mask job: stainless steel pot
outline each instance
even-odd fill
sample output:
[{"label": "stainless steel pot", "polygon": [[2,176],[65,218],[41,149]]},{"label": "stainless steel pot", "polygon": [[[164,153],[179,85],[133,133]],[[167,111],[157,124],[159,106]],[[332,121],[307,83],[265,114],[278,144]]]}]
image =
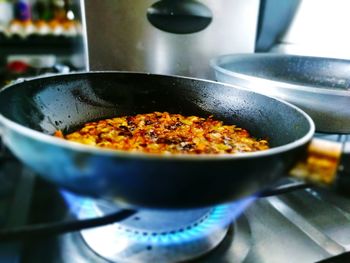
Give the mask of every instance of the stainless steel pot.
[{"label": "stainless steel pot", "polygon": [[187,76],[213,79],[214,75],[209,67],[209,60],[220,55],[235,52],[254,52],[260,0],[204,0],[200,1],[188,0],[171,1],[167,0],[160,1],[150,0],[133,0],[131,5],[129,0],[83,0],[82,2],[84,13],[89,70],[123,70]]}]

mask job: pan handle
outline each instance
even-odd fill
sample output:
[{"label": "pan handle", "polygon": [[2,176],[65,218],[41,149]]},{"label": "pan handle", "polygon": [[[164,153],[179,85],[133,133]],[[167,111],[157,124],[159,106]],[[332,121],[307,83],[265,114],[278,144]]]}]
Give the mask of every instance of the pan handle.
[{"label": "pan handle", "polygon": [[310,143],[305,157],[294,166],[290,172],[290,175],[297,178],[315,185],[324,186],[344,195],[350,196],[350,142],[340,143],[319,139],[313,139]]},{"label": "pan handle", "polygon": [[105,216],[95,218],[62,222],[45,223],[32,225],[13,228],[7,229],[0,229],[0,243],[2,242],[32,240],[34,239],[45,238],[55,235],[91,228],[119,222],[131,217],[138,212],[135,210],[120,210],[116,212]]},{"label": "pan handle", "polygon": [[294,191],[311,187],[311,185],[305,182],[298,180],[291,180],[293,181],[285,182],[272,188],[267,189],[261,192],[258,196],[261,197],[267,197],[279,195],[288,193]]},{"label": "pan handle", "polygon": [[342,153],[338,166],[336,179],[334,183],[334,186],[337,191],[338,192],[343,195],[348,196],[350,195],[350,147],[350,143],[346,141],[343,145]]}]

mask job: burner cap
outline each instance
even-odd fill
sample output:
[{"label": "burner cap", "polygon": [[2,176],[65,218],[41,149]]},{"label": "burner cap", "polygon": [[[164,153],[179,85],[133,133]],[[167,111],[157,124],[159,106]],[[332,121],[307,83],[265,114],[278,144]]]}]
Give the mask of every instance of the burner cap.
[{"label": "burner cap", "polygon": [[[118,223],[92,229],[82,231],[81,235],[86,243],[95,253],[108,260],[114,262],[175,262],[184,261],[198,257],[210,251],[218,245],[224,238],[230,224],[249,204],[253,202],[254,198],[252,197],[231,204],[214,207],[191,210],[177,211],[165,211],[143,210],[139,212],[132,217]],[[88,199],[84,199],[77,216],[81,219],[91,217],[102,216],[112,211],[111,206]]]}]

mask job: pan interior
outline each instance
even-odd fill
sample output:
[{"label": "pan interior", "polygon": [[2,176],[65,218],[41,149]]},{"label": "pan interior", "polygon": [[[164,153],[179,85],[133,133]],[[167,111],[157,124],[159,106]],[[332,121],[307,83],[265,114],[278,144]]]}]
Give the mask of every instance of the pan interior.
[{"label": "pan interior", "polygon": [[48,134],[52,134],[58,129],[64,132],[72,131],[86,122],[105,118],[157,111],[165,111],[187,115],[195,115],[205,117],[212,115],[228,124],[234,124],[247,129],[255,137],[268,139],[272,147],[279,146],[292,142],[305,136],[310,131],[310,124],[307,118],[297,109],[279,101],[250,91],[234,88],[218,83],[208,81],[186,78],[138,73],[106,72],[92,72],[39,78],[13,85],[3,90],[0,94],[0,110],[2,115],[9,119],[26,127]]},{"label": "pan interior", "polygon": [[235,73],[243,74],[243,75],[292,84],[307,88],[309,87],[325,89],[333,89],[346,91],[350,90],[350,81],[349,74],[350,66],[349,61],[345,60],[329,58],[314,57],[280,54],[236,54],[221,57],[217,62],[217,66]]}]

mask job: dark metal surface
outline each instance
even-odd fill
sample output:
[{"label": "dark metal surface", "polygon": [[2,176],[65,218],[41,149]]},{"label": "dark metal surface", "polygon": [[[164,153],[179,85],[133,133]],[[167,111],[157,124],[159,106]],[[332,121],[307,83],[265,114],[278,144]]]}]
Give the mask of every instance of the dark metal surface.
[{"label": "dark metal surface", "polygon": [[330,258],[319,261],[316,263],[340,263],[349,262],[350,260],[350,252],[346,252],[341,254]]},{"label": "dark metal surface", "polygon": [[211,65],[215,72],[217,81],[237,85],[248,88],[254,91],[285,100],[301,108],[312,117],[316,125],[316,130],[320,132],[341,133],[350,133],[350,111],[348,106],[350,102],[350,61],[346,60],[327,58],[300,56],[284,54],[270,54],[236,54],[221,56],[211,61]]},{"label": "dark metal surface", "polygon": [[[238,199],[255,193],[281,177],[304,151],[313,134],[313,123],[307,115],[293,106],[269,97],[245,90],[214,82],[195,79],[138,73],[106,72],[92,72],[39,78],[9,86],[0,92],[0,106],[3,137],[5,143],[17,157],[43,177],[60,186],[80,194],[108,199],[128,207],[150,207],[165,208],[196,207],[212,205]],[[163,111],[207,117],[212,114],[226,123],[234,123],[249,130],[256,137],[268,138],[273,148],[267,151],[233,156],[173,156],[138,154],[100,149],[64,141],[50,135],[56,130],[69,131],[88,121],[116,116],[148,112]]]}]

